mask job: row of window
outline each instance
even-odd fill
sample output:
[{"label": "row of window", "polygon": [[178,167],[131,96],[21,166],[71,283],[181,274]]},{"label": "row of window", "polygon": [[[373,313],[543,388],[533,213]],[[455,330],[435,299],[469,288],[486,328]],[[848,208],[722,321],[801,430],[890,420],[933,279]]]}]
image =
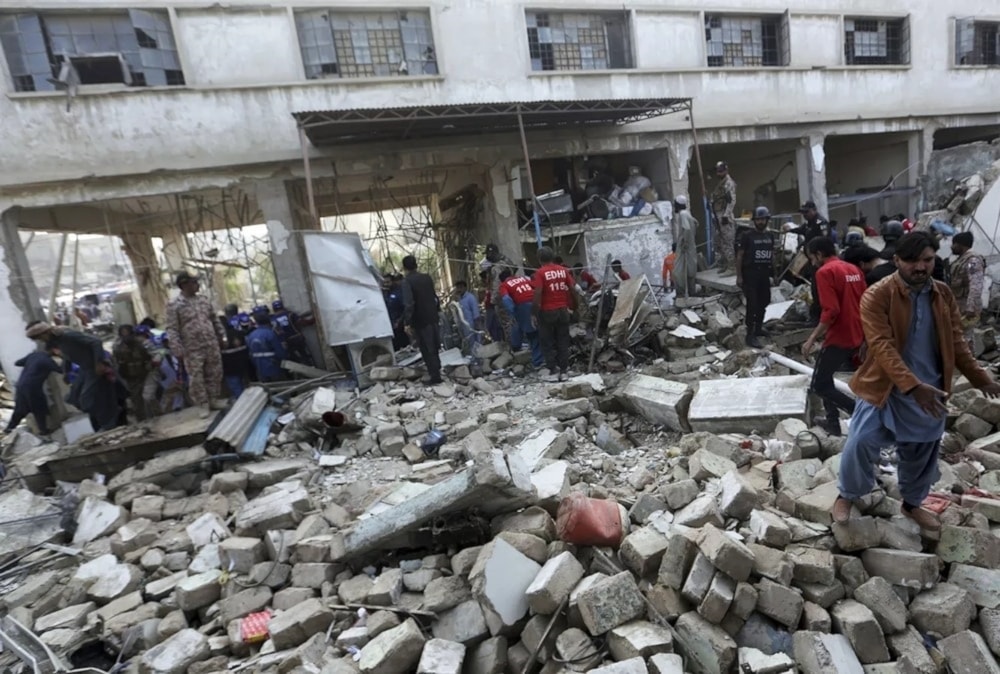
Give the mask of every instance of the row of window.
[{"label": "row of window", "polygon": [[[169,18],[166,10],[121,10],[115,11],[0,13],[0,39],[17,91],[47,91],[71,84],[122,84],[130,86],[184,85],[184,78]],[[329,9],[294,12],[303,62],[307,78],[374,77],[438,74],[438,67],[429,10],[347,11]],[[527,39],[532,70],[540,71],[627,69],[634,67],[630,12],[526,11]],[[708,67],[779,67],[791,64],[788,14],[743,16],[729,14],[705,14],[705,41]],[[910,63],[909,19],[905,18],[844,17],[843,47],[846,65],[905,65]],[[1000,22],[959,19],[955,21],[955,65],[1000,65]]]}]

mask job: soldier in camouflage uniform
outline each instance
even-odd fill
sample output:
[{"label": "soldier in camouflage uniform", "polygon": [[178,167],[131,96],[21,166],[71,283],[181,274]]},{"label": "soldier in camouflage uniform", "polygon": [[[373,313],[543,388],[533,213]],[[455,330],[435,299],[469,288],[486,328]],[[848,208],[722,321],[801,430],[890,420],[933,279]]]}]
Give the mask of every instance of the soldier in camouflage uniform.
[{"label": "soldier in camouflage uniform", "polygon": [[716,166],[716,173],[720,180],[711,196],[712,207],[716,223],[717,244],[714,249],[718,263],[717,267],[724,272],[735,272],[734,260],[735,252],[735,238],[736,222],[734,212],[736,197],[736,184],[734,180],[729,174],[727,163],[719,161]]},{"label": "soldier in camouflage uniform", "polygon": [[203,416],[208,416],[210,409],[219,409],[218,399],[223,374],[221,352],[225,339],[223,328],[211,305],[207,299],[197,294],[200,288],[198,278],[182,271],[175,280],[182,293],[167,307],[167,333],[173,354],[183,360],[190,379],[189,392],[193,404],[203,408]]},{"label": "soldier in camouflage uniform", "polygon": [[974,354],[973,329],[979,322],[982,309],[982,297],[985,275],[985,259],[971,250],[975,239],[971,232],[960,232],[953,237],[951,248],[958,257],[952,265],[950,284],[960,311],[966,340]]},{"label": "soldier in camouflage uniform", "polygon": [[119,338],[113,346],[112,353],[114,364],[119,374],[124,380],[129,391],[133,413],[138,421],[142,421],[154,415],[147,413],[143,395],[144,384],[148,376],[153,369],[151,356],[137,336],[133,325],[121,325],[119,329]]}]

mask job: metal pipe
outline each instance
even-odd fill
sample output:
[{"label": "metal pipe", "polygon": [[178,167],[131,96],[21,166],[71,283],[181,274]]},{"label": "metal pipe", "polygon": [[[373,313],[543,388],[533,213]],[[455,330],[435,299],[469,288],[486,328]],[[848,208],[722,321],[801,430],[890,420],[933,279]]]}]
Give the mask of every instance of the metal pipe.
[{"label": "metal pipe", "polygon": [[[790,369],[810,376],[814,373],[813,369],[796,361],[771,351],[764,351],[764,355],[775,362]],[[856,397],[847,384],[839,379],[834,378],[834,384],[837,390],[852,397]]]},{"label": "metal pipe", "polygon": [[[539,208],[535,194],[533,182],[533,176],[526,136],[520,104],[517,105],[517,115],[521,145],[527,173],[527,178],[529,185],[530,200],[532,204],[533,221],[536,235],[537,246],[541,248],[543,244],[540,221],[538,212]],[[553,240],[553,247],[557,243]]]},{"label": "metal pipe", "polygon": [[688,105],[689,117],[691,128],[694,151],[703,198],[707,218],[706,229],[706,242],[707,246],[706,255],[706,262],[711,265],[714,260],[714,249],[712,231],[712,227],[715,226],[715,216],[714,209],[709,208],[710,201],[704,176],[704,172],[693,111],[693,101],[689,101]]}]

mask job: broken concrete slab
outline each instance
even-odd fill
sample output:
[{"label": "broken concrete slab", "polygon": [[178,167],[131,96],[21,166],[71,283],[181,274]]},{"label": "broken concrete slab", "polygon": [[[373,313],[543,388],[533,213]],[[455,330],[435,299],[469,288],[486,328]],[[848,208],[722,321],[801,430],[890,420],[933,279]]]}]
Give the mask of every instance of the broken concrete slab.
[{"label": "broken concrete slab", "polygon": [[710,623],[694,610],[679,617],[675,626],[676,647],[687,659],[690,670],[696,674],[728,674],[736,664],[737,656],[737,644],[729,635],[718,626]]},{"label": "broken concrete slab", "polygon": [[678,431],[687,432],[691,431],[688,421],[688,409],[694,394],[689,385],[641,374],[634,374],[627,378],[619,387],[614,396],[628,409],[641,416],[651,423]]},{"label": "broken concrete slab", "polygon": [[82,504],[77,519],[77,528],[72,539],[74,545],[83,545],[99,538],[110,534],[128,521],[129,514],[123,507],[114,505],[96,497],[87,497]]},{"label": "broken concrete slab", "polygon": [[[715,433],[770,433],[781,420],[788,418],[796,418],[806,421],[809,377],[802,375],[789,376],[710,380],[701,381],[691,401],[688,416],[690,426],[693,431],[709,431]],[[733,400],[741,400],[741,405],[732,405]]]},{"label": "broken concrete slab", "polygon": [[483,547],[469,576],[473,594],[488,611],[487,619],[491,632],[496,636],[503,628],[513,626],[527,614],[529,607],[526,591],[542,568],[538,563],[525,556],[502,539],[496,539]]}]

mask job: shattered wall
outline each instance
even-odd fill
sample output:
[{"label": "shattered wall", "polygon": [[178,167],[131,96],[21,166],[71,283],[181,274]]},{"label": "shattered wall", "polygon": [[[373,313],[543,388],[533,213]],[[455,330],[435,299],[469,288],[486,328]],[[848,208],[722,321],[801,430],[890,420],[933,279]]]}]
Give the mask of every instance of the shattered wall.
[{"label": "shattered wall", "polygon": [[652,285],[662,285],[662,265],[664,257],[669,253],[673,242],[671,228],[662,224],[655,216],[650,216],[640,223],[614,227],[596,228],[584,234],[584,243],[587,267],[594,272],[603,273],[608,255],[623,262],[623,267],[631,276],[636,277],[640,274],[645,274]]},{"label": "shattered wall", "polygon": [[934,151],[927,166],[926,172],[921,182],[924,209],[934,209],[939,201],[950,197],[956,183],[971,175],[984,171],[1000,158],[1000,145],[995,141],[991,143],[977,142]]}]

